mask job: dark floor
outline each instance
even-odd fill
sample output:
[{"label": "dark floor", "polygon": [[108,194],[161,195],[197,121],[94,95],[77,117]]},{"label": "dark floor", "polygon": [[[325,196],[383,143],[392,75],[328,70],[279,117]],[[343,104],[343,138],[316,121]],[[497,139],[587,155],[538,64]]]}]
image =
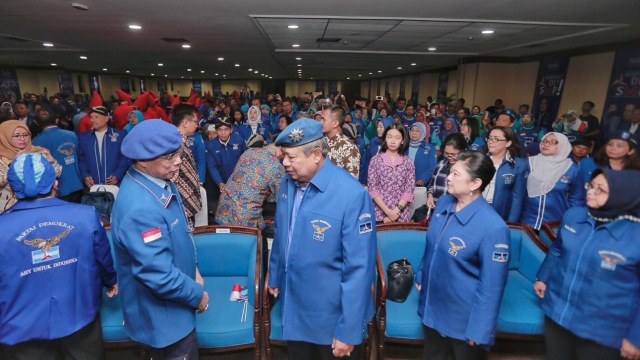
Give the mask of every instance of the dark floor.
[{"label": "dark floor", "polygon": [[[489,360],[543,360],[544,344],[541,342],[527,342],[508,340],[499,340],[493,347],[489,355]],[[421,359],[421,347],[417,346],[402,345],[402,346],[387,345],[385,348],[385,359],[394,360],[416,360]],[[200,355],[202,360],[253,360],[253,350],[228,353],[209,355]],[[106,360],[139,360],[139,355],[135,350],[108,350]],[[287,359],[286,354],[286,350],[283,348],[274,347],[273,354],[273,360],[280,360]]]}]

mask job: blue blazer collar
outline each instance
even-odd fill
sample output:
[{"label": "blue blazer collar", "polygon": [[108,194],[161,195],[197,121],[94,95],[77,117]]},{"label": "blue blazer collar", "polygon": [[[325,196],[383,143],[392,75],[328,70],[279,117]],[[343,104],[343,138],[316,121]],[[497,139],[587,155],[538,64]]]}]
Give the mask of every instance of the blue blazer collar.
[{"label": "blue blazer collar", "polygon": [[175,189],[175,186],[170,186],[170,189],[165,189],[159,186],[155,183],[148,179],[138,171],[132,168],[127,171],[127,176],[137,183],[152,195],[162,206],[166,208],[169,204],[171,200],[174,196],[173,190]]}]

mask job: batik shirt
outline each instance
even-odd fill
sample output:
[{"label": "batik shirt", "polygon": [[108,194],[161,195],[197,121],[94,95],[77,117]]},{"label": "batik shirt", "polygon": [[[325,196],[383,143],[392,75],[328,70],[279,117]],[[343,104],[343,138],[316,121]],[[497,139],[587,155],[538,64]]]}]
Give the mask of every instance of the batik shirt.
[{"label": "batik shirt", "polygon": [[357,146],[348,139],[345,135],[340,132],[331,138],[327,138],[329,147],[328,158],[336,165],[350,172],[357,180],[359,175],[360,158],[360,154]]}]

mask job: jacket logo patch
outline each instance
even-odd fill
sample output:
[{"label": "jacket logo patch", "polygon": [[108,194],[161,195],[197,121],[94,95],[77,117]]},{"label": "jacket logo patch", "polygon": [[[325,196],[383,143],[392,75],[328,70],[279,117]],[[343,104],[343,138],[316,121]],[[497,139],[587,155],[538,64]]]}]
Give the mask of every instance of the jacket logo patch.
[{"label": "jacket logo patch", "polygon": [[39,248],[39,250],[32,251],[32,263],[36,264],[60,258],[60,254],[59,247],[54,245],[58,244],[62,238],[66,237],[71,230],[67,229],[61,233],[54,236],[48,239],[37,238],[32,240],[24,240],[24,244]]},{"label": "jacket logo patch", "polygon": [[616,265],[618,263],[626,260],[626,258],[617,252],[605,250],[600,250],[598,253],[603,260],[601,262],[601,268],[606,270],[615,271]]},{"label": "jacket logo patch", "polygon": [[[315,230],[313,234],[313,239],[319,241],[323,241],[325,236],[324,232],[330,228],[331,226],[329,223],[323,220],[314,220],[310,222]],[[324,225],[326,226],[321,226],[320,224]]]},{"label": "jacket logo patch", "polygon": [[495,251],[497,252],[493,252],[492,261],[505,263],[506,262],[508,261],[508,252],[503,252]]},{"label": "jacket logo patch", "polygon": [[565,175],[563,175],[560,179],[561,182],[564,183],[569,183],[569,176]]},{"label": "jacket logo patch", "polygon": [[505,185],[512,184],[514,177],[515,177],[514,174],[505,174],[503,175],[504,183]]},{"label": "jacket logo patch", "polygon": [[372,222],[370,221],[367,222],[359,224],[359,233],[362,234],[367,233],[372,231]]},{"label": "jacket logo patch", "polygon": [[575,234],[576,232],[576,230],[571,227],[570,226],[565,224],[564,227],[564,228],[570,232]]},{"label": "jacket logo patch", "polygon": [[466,247],[466,245],[464,241],[458,237],[451,237],[449,240],[450,247],[448,251],[449,254],[456,257],[458,252]]}]

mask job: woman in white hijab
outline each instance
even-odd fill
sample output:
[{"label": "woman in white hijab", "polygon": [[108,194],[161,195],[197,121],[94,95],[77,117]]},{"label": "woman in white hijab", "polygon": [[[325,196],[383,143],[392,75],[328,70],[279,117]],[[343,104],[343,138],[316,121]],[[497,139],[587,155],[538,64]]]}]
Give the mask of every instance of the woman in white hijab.
[{"label": "woman in white hijab", "polygon": [[546,133],[540,143],[540,154],[529,158],[530,172],[527,181],[527,194],[522,215],[520,222],[528,224],[538,231],[543,223],[562,219],[564,213],[569,207],[584,206],[585,193],[584,182],[580,169],[568,157],[571,151],[571,146],[566,136],[556,132]]},{"label": "woman in white hijab", "polygon": [[243,124],[237,127],[237,131],[244,139],[246,141],[253,135],[257,134],[262,136],[265,139],[271,139],[271,129],[267,124],[262,122],[260,109],[256,106],[251,106],[247,113],[247,121]]}]

